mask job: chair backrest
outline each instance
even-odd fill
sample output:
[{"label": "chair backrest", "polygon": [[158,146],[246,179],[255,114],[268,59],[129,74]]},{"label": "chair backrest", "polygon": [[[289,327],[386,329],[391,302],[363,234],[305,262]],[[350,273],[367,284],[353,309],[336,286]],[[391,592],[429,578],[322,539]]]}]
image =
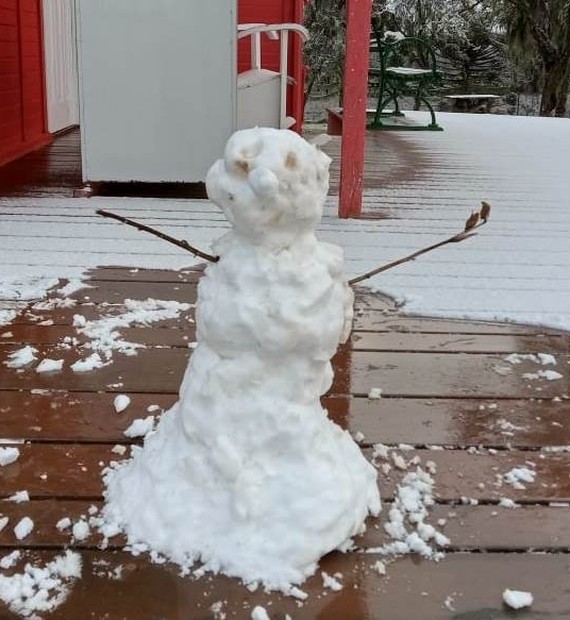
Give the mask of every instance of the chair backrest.
[{"label": "chair backrest", "polygon": [[438,75],[436,57],[434,51],[426,41],[418,37],[407,37],[403,36],[395,37],[393,41],[386,40],[386,34],[393,34],[382,32],[377,16],[373,16],[372,26],[376,42],[376,46],[379,54],[381,67],[382,71],[390,67],[405,67],[426,69],[431,71],[435,77]]}]

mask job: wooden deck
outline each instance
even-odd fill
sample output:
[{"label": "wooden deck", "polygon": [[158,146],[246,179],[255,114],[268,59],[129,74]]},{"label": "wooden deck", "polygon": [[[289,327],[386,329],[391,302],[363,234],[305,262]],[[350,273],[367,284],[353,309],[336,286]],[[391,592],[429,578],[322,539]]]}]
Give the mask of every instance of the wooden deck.
[{"label": "wooden deck", "polygon": [[[75,293],[76,307],[47,310],[29,309],[0,331],[0,361],[23,344],[33,344],[43,356],[66,359],[62,373],[37,374],[32,368],[19,373],[0,363],[2,437],[22,441],[19,461],[2,469],[0,495],[5,498],[25,488],[32,501],[19,504],[4,502],[0,510],[11,522],[0,534],[0,546],[7,552],[15,548],[26,549],[25,559],[46,560],[68,546],[80,548],[84,561],[84,575],[52,618],[214,618],[208,608],[221,599],[228,617],[248,618],[254,605],[263,604],[273,618],[373,618],[511,618],[502,608],[501,593],[505,587],[532,591],[536,598],[531,617],[569,618],[570,530],[570,453],[544,451],[550,445],[570,445],[569,340],[567,334],[512,326],[402,317],[387,299],[360,293],[352,340],[335,357],[336,381],[325,401],[333,419],[344,427],[364,434],[363,448],[367,454],[377,441],[394,447],[406,442],[414,449],[398,451],[408,461],[416,456],[436,463],[436,503],[430,520],[447,519],[444,530],[452,542],[446,558],[438,563],[405,558],[390,564],[385,578],[371,568],[377,557],[357,552],[332,554],[323,561],[322,570],[342,573],[343,591],[324,591],[320,575],[308,580],[309,599],[300,607],[294,599],[250,592],[227,578],[193,580],[180,577],[174,567],[154,565],[121,550],[124,543],[118,538],[104,551],[97,548],[100,538],[95,535],[76,545],[54,525],[64,515],[76,519],[101,502],[101,467],[121,457],[111,451],[116,444],[130,445],[122,431],[136,418],[145,416],[149,405],[173,405],[193,339],[192,311],[152,327],[129,328],[124,334],[129,340],[147,345],[136,357],[115,354],[113,365],[87,373],[73,373],[68,367],[78,356],[76,350],[59,348],[64,336],[77,336],[71,320],[76,312],[90,318],[121,311],[124,298],[195,301],[198,273],[102,268],[92,273],[88,289]],[[564,377],[557,381],[527,381],[521,375],[537,368],[529,361],[513,367],[503,359],[512,353],[552,352]],[[403,472],[394,469],[387,475],[380,473],[380,487],[386,506],[378,523],[372,522],[359,547],[376,547],[387,541],[381,526]],[[536,466],[536,482],[519,491],[505,484],[497,487],[497,476],[531,461]],[[22,516],[31,516],[37,527],[20,543],[11,530]],[[117,391],[130,395],[133,403],[123,414],[116,415],[112,403]],[[496,506],[504,495],[523,504],[515,510]],[[371,387],[383,387],[384,397],[378,401],[366,398]],[[107,576],[122,565],[122,578],[117,581]],[[478,501],[466,506],[464,498]],[[0,617],[12,618],[6,609]]]},{"label": "wooden deck", "polygon": [[[83,577],[72,586],[68,600],[48,617],[56,619],[159,620],[217,618],[210,606],[221,600],[228,618],[249,618],[254,605],[264,605],[271,618],[360,620],[505,619],[516,616],[502,605],[501,592],[506,588],[532,591],[535,600],[531,610],[517,614],[525,618],[570,619],[570,450],[553,450],[552,446],[570,446],[570,339],[567,333],[510,324],[477,323],[401,316],[393,303],[380,296],[359,292],[353,338],[335,357],[336,381],[324,401],[333,419],[347,430],[364,433],[363,449],[368,456],[377,441],[394,448],[406,461],[435,462],[435,503],[429,521],[447,520],[443,530],[452,542],[444,559],[437,563],[406,556],[389,564],[385,577],[372,568],[379,556],[358,551],[331,554],[322,561],[321,570],[342,573],[342,591],[325,590],[319,573],[303,586],[310,596],[306,601],[249,591],[235,581],[222,577],[195,579],[181,577],[174,566],[152,564],[143,556],[133,557],[118,538],[104,551],[96,534],[77,544],[54,526],[61,517],[77,518],[102,503],[100,471],[108,462],[122,458],[111,450],[117,444],[130,445],[123,432],[135,418],[144,417],[150,404],[166,408],[174,403],[194,336],[191,309],[176,320],[124,330],[124,337],[147,346],[135,356],[114,355],[114,364],[88,373],[73,373],[68,365],[85,354],[59,346],[64,336],[78,336],[72,324],[74,313],[93,319],[123,310],[125,298],[195,301],[199,271],[156,271],[105,266],[91,272],[87,288],[73,295],[77,305],[43,310],[30,304],[11,324],[0,328],[0,445],[19,440],[20,460],[0,469],[0,495],[4,500],[20,490],[28,490],[31,502],[1,502],[0,513],[11,520],[0,533],[0,557],[16,548],[26,552],[13,570],[21,570],[26,561],[45,561],[69,547],[79,549],[84,560]],[[76,136],[71,134],[60,152],[57,141],[49,149],[29,156],[45,162],[45,175],[27,170],[24,160],[0,170],[0,193],[15,196],[70,196],[79,179]],[[44,356],[66,359],[64,371],[39,375],[33,368],[18,372],[3,365],[9,352],[31,343]],[[394,493],[405,472],[395,468],[378,476],[385,507],[380,517],[357,542],[360,550],[387,542],[383,527]],[[382,173],[367,176],[371,188],[389,175],[415,175],[421,163],[383,135]],[[511,353],[551,353],[563,378],[553,381],[525,379],[522,374],[538,370],[532,361],[511,365],[504,358]],[[536,470],[536,481],[518,490],[497,481],[508,470],[525,464]],[[35,521],[34,532],[19,542],[12,528],[23,515]],[[116,415],[112,401],[119,391],[133,398],[129,409]],[[521,504],[515,510],[497,505],[502,496]],[[366,398],[372,387],[383,388],[382,400]],[[73,162],[58,159],[68,148],[77,151]],[[17,617],[0,604],[0,619]],[[369,141],[369,158],[377,157]],[[333,152],[337,143],[326,145]]]}]

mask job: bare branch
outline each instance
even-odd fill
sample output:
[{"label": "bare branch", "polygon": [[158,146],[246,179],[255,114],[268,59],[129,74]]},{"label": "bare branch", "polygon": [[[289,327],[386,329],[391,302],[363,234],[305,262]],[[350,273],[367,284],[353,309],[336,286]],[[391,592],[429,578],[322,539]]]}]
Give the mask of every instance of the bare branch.
[{"label": "bare branch", "polygon": [[104,217],[114,219],[120,222],[131,226],[160,238],[185,250],[191,253],[195,256],[211,262],[219,262],[219,257],[208,254],[192,246],[185,240],[180,240],[170,236],[155,229],[125,217],[103,210],[97,210],[96,213]]},{"label": "bare branch", "polygon": [[448,244],[453,243],[457,243],[474,236],[477,234],[474,230],[486,224],[488,220],[491,208],[488,203],[482,201],[482,208],[481,213],[475,212],[470,215],[466,223],[464,230],[446,239],[391,262],[373,269],[348,281],[348,285],[354,285],[401,264],[411,261],[424,254]]}]

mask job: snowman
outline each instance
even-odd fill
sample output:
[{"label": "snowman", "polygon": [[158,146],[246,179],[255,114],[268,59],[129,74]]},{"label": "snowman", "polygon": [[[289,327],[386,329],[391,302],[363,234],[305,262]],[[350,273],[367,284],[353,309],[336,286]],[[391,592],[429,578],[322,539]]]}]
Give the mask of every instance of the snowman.
[{"label": "snowman", "polygon": [[218,572],[285,592],[315,572],[320,558],[363,531],[365,518],[381,511],[376,472],[347,432],[330,420],[319,399],[331,386],[333,375],[330,359],[351,330],[353,295],[343,274],[343,250],[314,237],[328,189],[329,157],[292,131],[258,128],[236,132],[227,143],[224,156],[211,167],[206,182],[209,197],[222,209],[232,227],[214,246],[220,261],[209,264],[199,284],[196,313],[197,345],[184,375],[178,403],[162,416],[156,431],[146,436],[144,447],[135,449],[132,458],[105,473],[104,533],[110,536],[121,530],[136,549],[154,552],[185,567],[201,561],[200,571]]}]

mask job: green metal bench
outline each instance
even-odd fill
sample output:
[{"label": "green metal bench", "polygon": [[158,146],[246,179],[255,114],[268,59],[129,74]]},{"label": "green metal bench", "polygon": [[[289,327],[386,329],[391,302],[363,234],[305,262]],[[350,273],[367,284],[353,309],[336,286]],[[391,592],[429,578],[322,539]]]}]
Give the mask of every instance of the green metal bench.
[{"label": "green metal bench", "polygon": [[[432,87],[441,82],[441,75],[437,69],[435,52],[424,40],[414,37],[403,37],[391,42],[386,41],[377,21],[373,19],[373,29],[380,61],[380,67],[370,69],[370,75],[379,77],[378,105],[370,128],[388,130],[428,130],[443,131],[442,127],[437,124],[435,112],[427,97]],[[404,116],[400,109],[399,98],[404,96],[413,97],[418,107],[423,103],[431,113],[431,123],[424,125],[382,122],[383,118]],[[385,107],[392,102],[394,110],[386,111]]]}]

